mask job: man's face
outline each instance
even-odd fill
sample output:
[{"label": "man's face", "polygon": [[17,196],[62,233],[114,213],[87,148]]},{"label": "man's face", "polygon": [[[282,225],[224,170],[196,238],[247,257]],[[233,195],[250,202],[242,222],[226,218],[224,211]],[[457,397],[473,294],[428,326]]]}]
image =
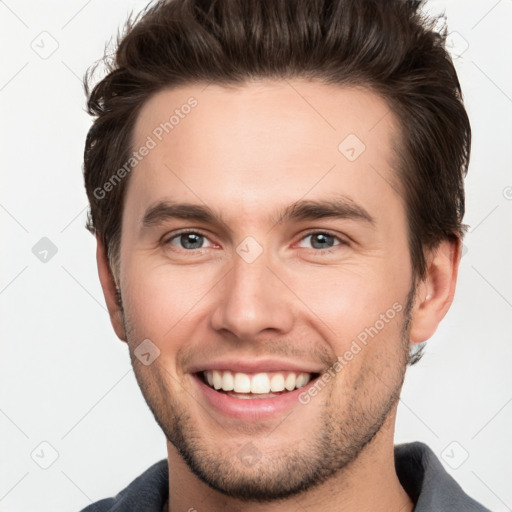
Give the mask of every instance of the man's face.
[{"label": "man's face", "polygon": [[[405,211],[393,163],[392,139],[397,133],[396,121],[383,100],[369,92],[301,81],[253,83],[233,90],[215,85],[189,86],[158,93],[144,105],[134,129],[134,150],[148,143],[148,135],[156,144],[130,174],[123,212],[119,278],[127,336],[135,372],[145,398],[170,443],[169,450],[178,450],[193,472],[212,487],[236,498],[263,500],[288,496],[322,482],[356,458],[376,433],[392,425],[408,356],[406,313],[412,280]],[[290,375],[305,373],[311,381],[299,389],[270,394],[238,394],[214,389],[203,380],[204,370],[218,371],[228,389],[231,375],[238,387],[252,382],[255,390],[305,384],[304,376],[295,381]],[[181,202],[209,210],[213,218],[179,218],[171,214]],[[198,103],[167,132],[156,129],[193,96]],[[143,340],[150,340],[149,358],[161,352],[152,364],[143,364],[134,352]],[[323,216],[324,207],[311,208],[313,202],[338,206],[340,215]]]}]

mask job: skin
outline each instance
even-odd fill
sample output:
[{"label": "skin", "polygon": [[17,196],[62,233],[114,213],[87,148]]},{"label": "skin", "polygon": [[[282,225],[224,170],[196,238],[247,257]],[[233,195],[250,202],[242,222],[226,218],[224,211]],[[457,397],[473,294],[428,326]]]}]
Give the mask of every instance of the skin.
[{"label": "skin", "polygon": [[[133,170],[127,187],[122,221],[120,267],[112,275],[99,237],[97,257],[99,274],[114,329],[120,339],[127,342],[139,386],[168,441],[170,511],[247,511],[411,511],[414,504],[401,486],[394,469],[393,440],[397,401],[403,381],[410,345],[430,338],[452,303],[460,254],[460,243],[445,241],[427,257],[428,271],[408,305],[414,277],[407,242],[407,220],[395,168],[392,141],[399,137],[398,124],[383,99],[368,91],[296,80],[252,82],[236,88],[200,84],[159,92],[141,110],[134,131],[134,149],[192,95],[199,103]],[[290,415],[250,423],[229,418],[210,407],[193,383],[190,368],[215,358],[234,357],[245,359],[271,357],[326,369],[350,348],[352,341],[397,302],[402,308],[309,403],[294,406]],[[374,223],[355,218],[332,218],[276,223],[276,211],[296,201],[330,199],[341,193],[369,213]],[[162,199],[206,205],[222,215],[222,222],[211,224],[194,220],[171,219],[144,229],[141,222],[147,209]],[[346,135],[356,133],[367,149],[352,163],[337,148]],[[149,339],[160,349],[160,357],[146,367],[134,355],[134,350],[143,339]],[[264,251],[250,264],[235,251],[248,235],[254,238]],[[202,248],[191,248],[175,233],[185,228],[204,235]],[[250,443],[259,451],[260,459],[248,467],[237,454]],[[318,232],[336,236],[319,246]],[[122,306],[116,301],[116,282],[121,290]]]}]

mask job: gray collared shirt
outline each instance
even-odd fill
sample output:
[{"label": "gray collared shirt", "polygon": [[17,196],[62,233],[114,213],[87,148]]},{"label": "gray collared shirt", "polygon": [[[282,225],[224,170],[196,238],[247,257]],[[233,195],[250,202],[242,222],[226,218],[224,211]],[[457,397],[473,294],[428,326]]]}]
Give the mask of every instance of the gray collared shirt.
[{"label": "gray collared shirt", "polygon": [[[448,474],[435,454],[426,444],[418,442],[395,445],[395,465],[397,474],[401,484],[415,504],[413,512],[491,512],[467,495],[456,481]],[[168,498],[168,464],[167,459],[163,459],[152,466],[148,469],[114,497],[101,500],[86,507],[82,512],[161,512]]]}]

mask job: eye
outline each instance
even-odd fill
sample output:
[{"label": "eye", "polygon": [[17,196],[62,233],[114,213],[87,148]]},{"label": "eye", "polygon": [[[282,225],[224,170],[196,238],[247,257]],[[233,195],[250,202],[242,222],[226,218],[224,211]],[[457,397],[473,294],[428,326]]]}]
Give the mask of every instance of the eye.
[{"label": "eye", "polygon": [[313,249],[317,249],[322,250],[318,252],[324,252],[328,253],[333,251],[333,247],[340,245],[347,245],[346,242],[338,237],[327,232],[319,231],[310,233],[301,239],[301,242],[310,238]]},{"label": "eye", "polygon": [[204,244],[206,240],[208,240],[206,236],[199,232],[193,231],[183,231],[178,233],[167,239],[164,243],[166,245],[170,245],[177,246],[181,249],[188,250],[190,251],[205,248]]},{"label": "eye", "polygon": [[[205,235],[197,231],[182,231],[172,235],[164,241],[164,245],[171,245],[190,252],[196,250],[203,249],[209,247],[213,247],[213,245]],[[323,231],[317,231],[308,234],[302,238],[300,243],[303,244],[305,240],[310,239],[310,243],[313,249],[317,249],[317,252],[328,253],[332,252],[334,247],[342,245],[347,245],[347,243],[339,237]],[[205,245],[206,242],[210,245]]]}]

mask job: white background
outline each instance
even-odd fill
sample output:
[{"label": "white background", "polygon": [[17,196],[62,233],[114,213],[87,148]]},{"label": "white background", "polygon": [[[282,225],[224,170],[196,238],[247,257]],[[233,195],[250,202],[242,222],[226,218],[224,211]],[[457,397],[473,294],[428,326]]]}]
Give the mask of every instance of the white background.
[{"label": "white background", "polygon": [[[154,462],[166,457],[165,440],[139,392],[129,361],[126,345],[117,340],[109,322],[96,272],[94,239],[84,228],[87,204],[81,172],[83,146],[90,121],[85,112],[81,79],[87,67],[102,56],[105,42],[115,33],[133,7],[137,12],[146,2],[85,0],[7,2],[0,1],[2,63],[0,78],[2,185],[0,195],[1,248],[0,305],[2,311],[0,373],[0,508],[1,512],[80,510],[92,501],[114,495]],[[461,54],[456,63],[473,129],[472,159],[467,182],[467,214],[465,220],[471,227],[467,237],[455,303],[435,336],[429,341],[424,359],[408,371],[399,409],[395,442],[422,441],[430,446],[467,493],[496,512],[511,510],[512,504],[512,392],[510,366],[512,362],[512,242],[512,58],[512,0],[428,2],[429,10],[446,10],[454,53]],[[31,251],[42,237],[48,237],[59,251],[44,264]],[[47,470],[37,465],[51,462],[53,449],[59,456]],[[35,51],[48,52],[59,44],[53,54],[44,59]]]}]

